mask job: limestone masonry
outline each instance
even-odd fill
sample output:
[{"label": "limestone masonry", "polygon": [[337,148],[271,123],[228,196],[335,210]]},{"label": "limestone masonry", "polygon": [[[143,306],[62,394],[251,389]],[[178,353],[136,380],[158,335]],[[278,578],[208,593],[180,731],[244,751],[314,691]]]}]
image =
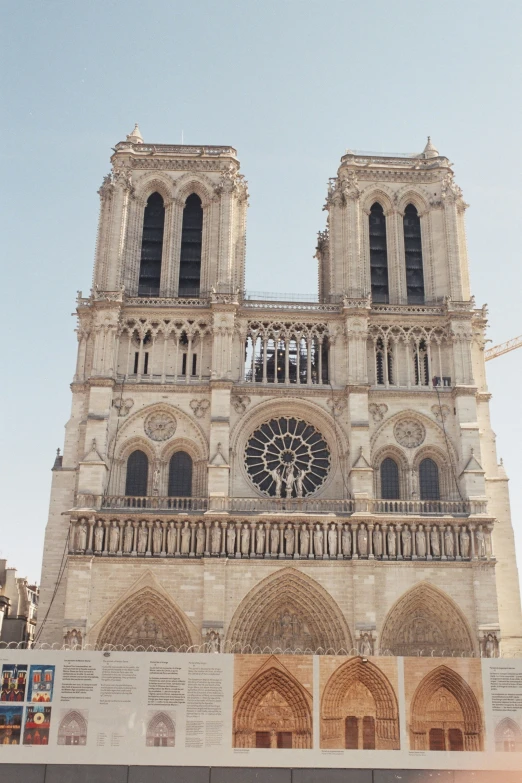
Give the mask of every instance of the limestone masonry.
[{"label": "limestone masonry", "polygon": [[122,646],[241,652],[296,651],[372,655],[522,655],[522,618],[506,473],[496,457],[484,363],[486,308],[477,309],[470,291],[464,220],[466,206],[448,161],[429,141],[422,153],[402,156],[368,155],[347,151],[327,191],[327,226],[318,236],[319,301],[260,300],[244,292],[247,186],[233,147],[145,144],[137,128],[114,148],[111,173],[103,179],[93,287],[89,297],[78,296],[78,355],[63,454],[55,460],[41,583],[38,641],[61,645]]}]

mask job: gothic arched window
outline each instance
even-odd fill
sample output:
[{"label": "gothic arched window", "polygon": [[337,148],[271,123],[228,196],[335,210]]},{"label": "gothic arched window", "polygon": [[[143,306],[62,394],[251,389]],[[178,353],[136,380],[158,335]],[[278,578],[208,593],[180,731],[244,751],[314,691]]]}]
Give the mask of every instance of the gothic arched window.
[{"label": "gothic arched window", "polygon": [[148,199],[144,214],[138,293],[139,296],[159,296],[160,288],[163,241],[165,214],[163,197],[155,191]]},{"label": "gothic arched window", "polygon": [[182,451],[173,453],[169,463],[168,494],[169,497],[192,497],[192,470],[193,464],[190,455]]},{"label": "gothic arched window", "polygon": [[420,463],[419,470],[419,474],[420,496],[421,500],[440,500],[439,470],[435,461],[430,458],[426,458]]},{"label": "gothic arched window", "polygon": [[148,457],[142,450],[137,450],[131,453],[127,461],[127,466],[125,492],[125,496],[140,496],[142,497],[147,495],[148,474]]},{"label": "gothic arched window", "polygon": [[413,204],[408,204],[405,210],[403,221],[406,270],[407,298],[408,303],[423,303],[425,295],[424,286],[423,266],[420,219],[417,210]]},{"label": "gothic arched window", "polygon": [[187,198],[183,212],[178,296],[183,297],[199,297],[200,293],[201,261],[202,253],[202,242],[203,212],[201,200],[195,193]]},{"label": "gothic arched window", "polygon": [[397,463],[392,458],[388,457],[382,461],[380,468],[381,490],[381,499],[400,499],[400,494],[399,471]]},{"label": "gothic arched window", "polygon": [[370,270],[372,300],[375,302],[387,302],[389,293],[386,229],[386,220],[382,206],[377,202],[371,207],[369,219]]},{"label": "gothic arched window", "polygon": [[[384,385],[386,382],[390,385],[394,385],[393,366],[393,354],[388,345],[386,353],[387,359],[387,367],[385,367],[385,358],[384,343],[381,337],[376,341],[376,385]],[[385,369],[387,372],[387,380],[385,376]]]}]

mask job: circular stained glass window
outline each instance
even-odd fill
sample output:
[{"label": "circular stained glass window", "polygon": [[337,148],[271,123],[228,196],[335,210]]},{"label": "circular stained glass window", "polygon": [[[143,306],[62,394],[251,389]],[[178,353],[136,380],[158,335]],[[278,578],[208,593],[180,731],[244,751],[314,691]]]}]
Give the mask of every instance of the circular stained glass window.
[{"label": "circular stained glass window", "polygon": [[245,463],[248,474],[255,486],[265,494],[274,497],[305,497],[314,493],[325,482],[330,466],[330,452],[325,440],[316,428],[304,421],[293,417],[281,417],[267,422],[254,431],[247,443],[245,451]]}]

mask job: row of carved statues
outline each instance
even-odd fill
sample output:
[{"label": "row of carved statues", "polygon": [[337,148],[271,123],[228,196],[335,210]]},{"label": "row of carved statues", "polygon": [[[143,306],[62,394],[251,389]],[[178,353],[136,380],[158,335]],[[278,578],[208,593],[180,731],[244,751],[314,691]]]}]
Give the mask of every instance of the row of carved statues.
[{"label": "row of carved statues", "polygon": [[244,558],[387,559],[483,559],[492,557],[491,525],[455,524],[387,524],[328,522],[276,522],[151,520],[147,521],[83,519],[73,522],[70,552],[80,554],[200,557],[213,556]]}]

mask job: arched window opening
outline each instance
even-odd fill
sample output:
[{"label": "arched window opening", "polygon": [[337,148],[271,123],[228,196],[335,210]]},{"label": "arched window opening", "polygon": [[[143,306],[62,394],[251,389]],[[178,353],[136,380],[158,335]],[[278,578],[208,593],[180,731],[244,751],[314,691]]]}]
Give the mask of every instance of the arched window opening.
[{"label": "arched window opening", "polygon": [[420,219],[418,215],[417,210],[413,204],[408,204],[405,210],[403,221],[405,254],[406,270],[407,298],[408,303],[423,303],[425,298],[424,283]]},{"label": "arched window opening", "polygon": [[159,296],[160,288],[163,241],[165,213],[163,198],[159,193],[155,192],[148,199],[144,214],[138,292],[138,296]]},{"label": "arched window opening", "polygon": [[440,495],[439,469],[435,461],[430,458],[426,458],[420,462],[419,471],[420,500],[440,500]]},{"label": "arched window opening", "polygon": [[369,223],[370,267],[372,301],[377,302],[388,302],[389,296],[386,224],[385,216],[382,206],[377,202],[372,205],[370,212]]},{"label": "arched window opening", "polygon": [[392,458],[388,457],[383,460],[380,467],[381,489],[381,499],[400,499],[400,494],[399,471],[397,463]]},{"label": "arched window opening", "polygon": [[142,450],[137,450],[131,453],[127,461],[127,465],[125,495],[127,496],[142,497],[147,495],[148,471],[148,459],[146,454]]},{"label": "arched window opening", "polygon": [[415,385],[420,386],[428,386],[430,377],[429,366],[429,362],[426,344],[425,340],[421,340],[414,348]]},{"label": "arched window opening", "polygon": [[183,297],[199,297],[200,293],[201,261],[202,253],[202,242],[203,212],[201,200],[195,193],[187,198],[183,212],[179,279],[178,296]]},{"label": "arched window opening", "polygon": [[192,497],[192,476],[193,464],[190,455],[182,451],[173,454],[169,464],[168,497]]},{"label": "arched window opening", "polygon": [[385,352],[384,341],[380,337],[376,343],[376,385],[394,385],[393,362],[393,354],[389,347],[387,348],[386,355],[386,359],[387,365],[385,365]]}]

